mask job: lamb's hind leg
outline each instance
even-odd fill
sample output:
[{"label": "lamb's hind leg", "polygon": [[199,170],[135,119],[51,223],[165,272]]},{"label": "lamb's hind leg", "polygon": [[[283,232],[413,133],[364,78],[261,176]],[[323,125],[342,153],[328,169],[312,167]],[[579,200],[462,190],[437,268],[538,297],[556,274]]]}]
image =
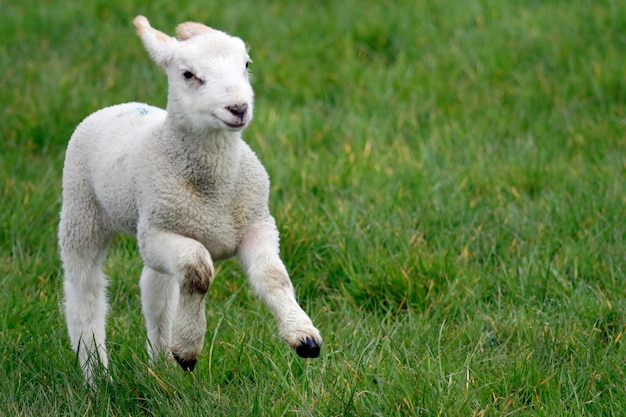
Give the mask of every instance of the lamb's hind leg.
[{"label": "lamb's hind leg", "polygon": [[322,339],[318,330],[296,301],[294,289],[284,265],[279,257],[278,234],[273,221],[267,221],[251,228],[245,235],[239,248],[239,258],[257,295],[264,301],[274,316],[278,324],[279,334],[296,352],[300,357],[311,358],[319,356]]},{"label": "lamb's hind leg", "polygon": [[[197,241],[177,234],[153,229],[140,227],[138,238],[140,251],[147,267],[160,273],[162,278],[169,275],[173,282],[165,285],[172,290],[177,289],[179,293],[177,306],[172,326],[171,339],[171,351],[174,357],[184,370],[193,370],[202,347],[206,330],[205,303],[206,294],[213,279],[214,273],[213,263],[209,253],[203,245]],[[158,310],[158,301],[146,295],[143,299],[144,311]],[[171,318],[169,313],[159,319],[163,324]],[[157,321],[147,325],[153,327]],[[146,318],[147,322],[153,319]]]},{"label": "lamb's hind leg", "polygon": [[107,307],[106,292],[107,278],[100,270],[110,236],[95,224],[97,218],[88,216],[88,210],[76,211],[68,209],[69,204],[66,204],[62,213],[59,234],[60,249],[65,273],[64,282],[66,320],[72,348],[76,352],[87,383],[93,383],[93,375],[99,363],[106,369],[108,364],[105,342],[105,324]]}]

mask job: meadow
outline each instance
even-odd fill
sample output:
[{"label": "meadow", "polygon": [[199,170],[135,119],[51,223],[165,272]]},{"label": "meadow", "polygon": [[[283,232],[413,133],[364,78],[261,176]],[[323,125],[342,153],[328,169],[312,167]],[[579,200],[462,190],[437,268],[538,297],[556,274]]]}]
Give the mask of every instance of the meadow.
[{"label": "meadow", "polygon": [[[626,91],[626,8],[615,0],[326,1],[231,2],[104,0],[91,2],[0,0],[0,416],[619,416],[626,410]],[[325,342],[319,359],[301,360],[279,339],[270,313],[258,302],[235,261],[222,262],[208,296],[207,335],[202,356],[194,373],[185,373],[173,364],[148,362],[138,283],[141,265],[133,238],[117,237],[104,267],[110,278],[108,340],[113,382],[101,378],[93,391],[85,386],[66,332],[62,308],[62,273],[56,241],[64,149],[74,128],[89,113],[112,104],[134,101],[166,106],[166,76],[150,60],[134,32],[132,17],[145,14],[155,27],[172,35],[178,22],[197,20],[242,38],[249,44],[256,96],[254,121],[243,135],[269,171],[272,181],[270,206],[281,231],[281,252],[301,303],[321,331]]]}]

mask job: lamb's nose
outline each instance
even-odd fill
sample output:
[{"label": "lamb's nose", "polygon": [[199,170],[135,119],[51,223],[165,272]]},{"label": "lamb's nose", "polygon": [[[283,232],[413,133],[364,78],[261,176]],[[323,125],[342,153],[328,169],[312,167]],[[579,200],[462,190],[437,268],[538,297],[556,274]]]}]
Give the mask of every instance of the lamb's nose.
[{"label": "lamb's nose", "polygon": [[247,110],[248,106],[248,105],[244,103],[244,104],[231,105],[226,107],[226,108],[230,113],[239,118],[243,120],[243,118]]}]

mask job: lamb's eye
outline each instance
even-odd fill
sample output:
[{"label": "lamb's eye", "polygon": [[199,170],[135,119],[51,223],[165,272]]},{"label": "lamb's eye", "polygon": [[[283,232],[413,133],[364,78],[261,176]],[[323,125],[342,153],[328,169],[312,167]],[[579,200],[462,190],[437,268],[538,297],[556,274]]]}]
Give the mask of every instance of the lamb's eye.
[{"label": "lamb's eye", "polygon": [[249,66],[249,62],[246,62],[245,66],[246,68],[246,70]]},{"label": "lamb's eye", "polygon": [[204,84],[204,80],[200,78],[190,71],[186,70],[182,73],[182,74],[184,78],[190,82],[193,82],[195,86],[196,85],[202,85]]}]

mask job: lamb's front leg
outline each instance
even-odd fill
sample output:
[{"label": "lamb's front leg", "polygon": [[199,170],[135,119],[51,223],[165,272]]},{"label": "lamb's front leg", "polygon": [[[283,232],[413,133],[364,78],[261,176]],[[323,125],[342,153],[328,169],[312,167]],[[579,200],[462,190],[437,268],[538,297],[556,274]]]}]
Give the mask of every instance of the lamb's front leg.
[{"label": "lamb's front leg", "polygon": [[260,298],[265,302],[277,321],[279,333],[283,340],[293,347],[299,356],[306,358],[319,356],[322,340],[319,331],[314,326],[311,320],[298,304],[295,297],[294,289],[284,265],[279,256],[279,236],[272,218],[267,221],[253,226],[246,233],[240,245],[238,252],[240,261],[247,274],[252,287]]},{"label": "lamb's front leg", "polygon": [[[174,233],[150,229],[138,233],[139,248],[148,269],[142,278],[142,289],[145,293],[142,297],[143,308],[146,318],[149,336],[153,351],[166,354],[164,345],[171,334],[171,344],[168,348],[184,370],[193,370],[203,345],[206,330],[205,297],[214,276],[214,268],[210,254],[202,244],[195,240]],[[171,291],[179,290],[179,295],[149,294],[159,288]],[[174,284],[162,281],[168,277],[174,280]],[[172,308],[177,298],[177,307]],[[172,332],[167,332],[170,325]],[[151,269],[157,273],[150,273]]]},{"label": "lamb's front leg", "polygon": [[142,309],[145,318],[148,338],[147,348],[152,360],[162,357],[171,357],[172,337],[172,330],[179,300],[179,284],[175,278],[168,274],[160,273],[146,266],[145,266],[141,276],[140,285],[141,289]]}]

